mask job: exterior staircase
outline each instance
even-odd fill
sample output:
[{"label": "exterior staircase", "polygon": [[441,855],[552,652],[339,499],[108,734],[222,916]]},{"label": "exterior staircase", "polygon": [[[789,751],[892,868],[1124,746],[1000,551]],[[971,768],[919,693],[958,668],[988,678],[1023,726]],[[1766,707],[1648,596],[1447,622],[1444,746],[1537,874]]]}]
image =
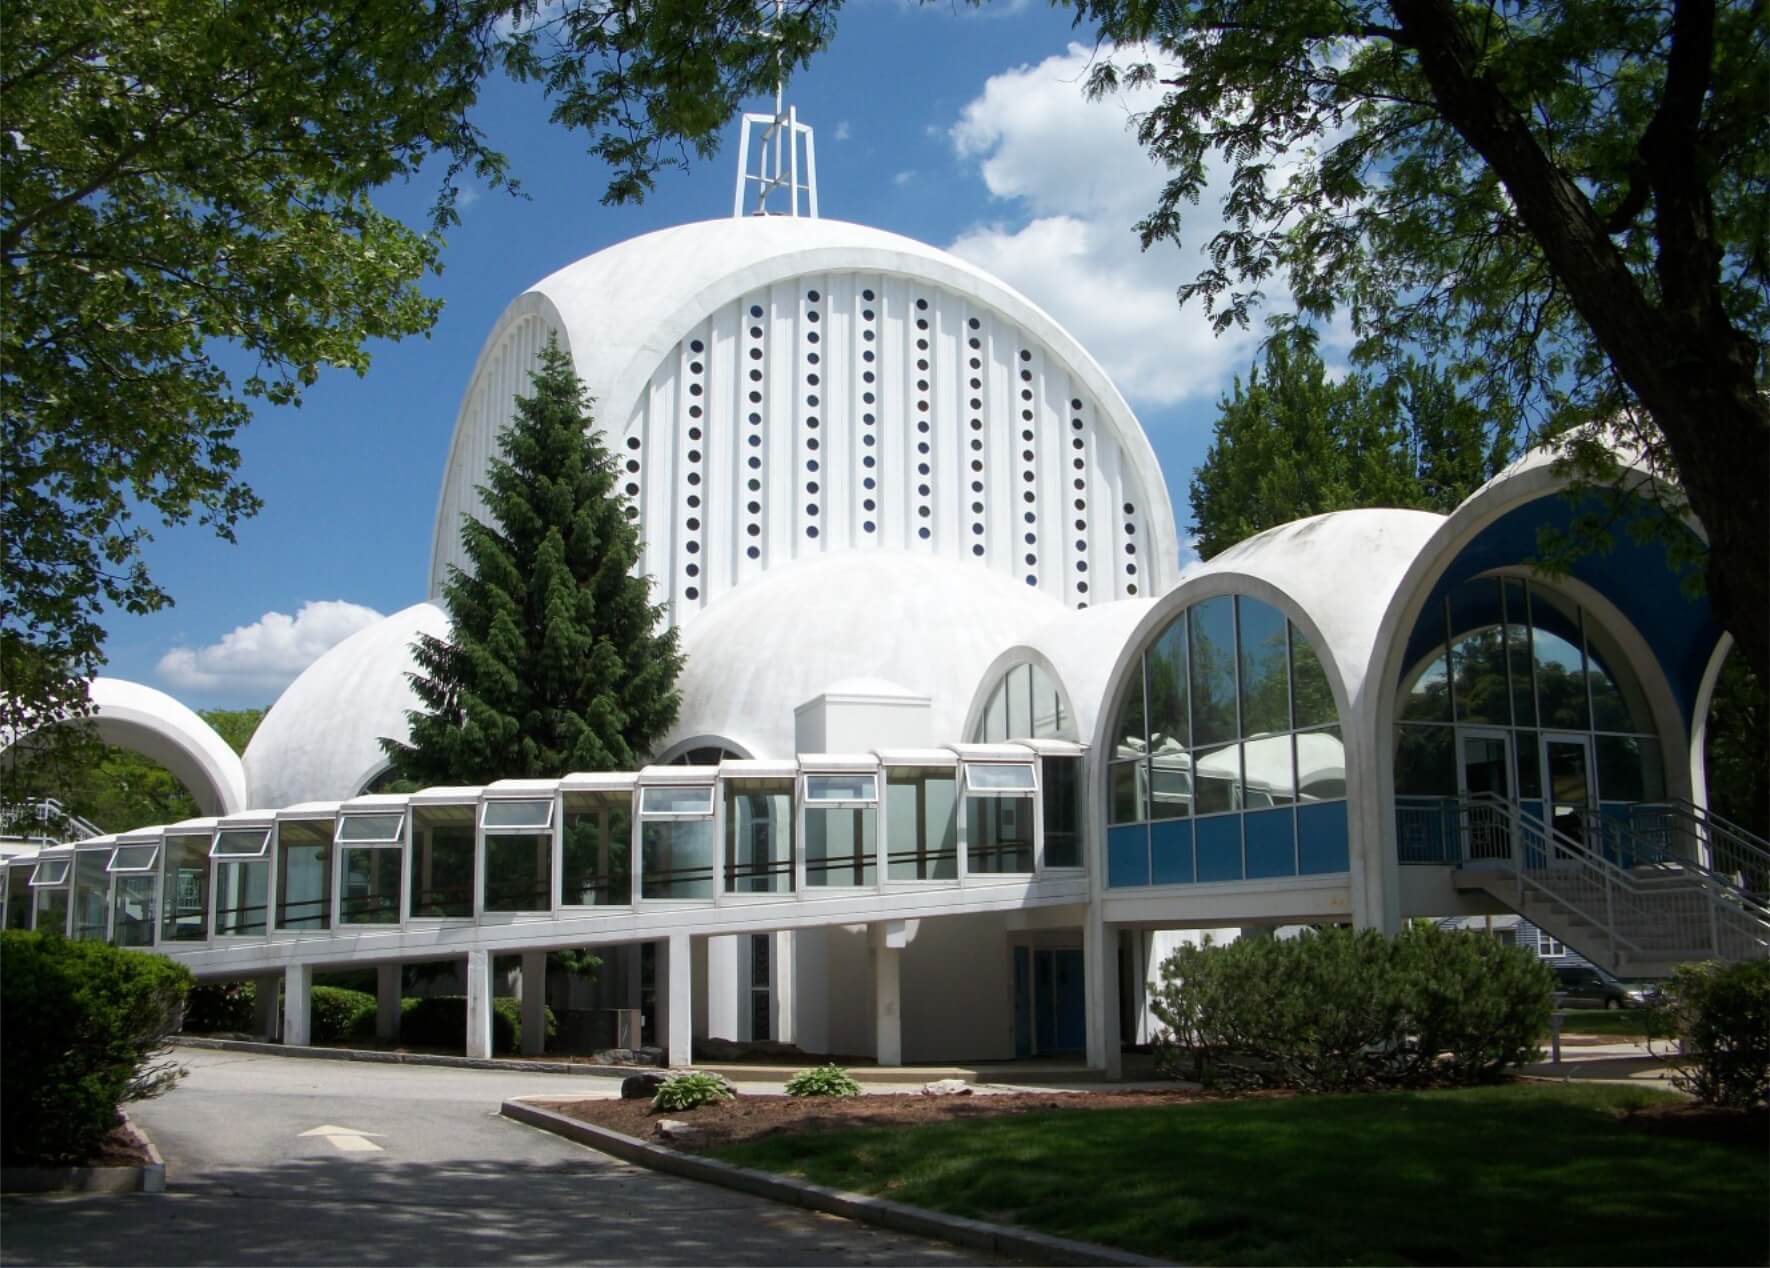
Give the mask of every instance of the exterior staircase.
[{"label": "exterior staircase", "polygon": [[68,811],[58,800],[48,798],[0,804],[0,842],[21,843],[47,847],[104,835],[104,830],[97,825]]},{"label": "exterior staircase", "polygon": [[[1467,845],[1464,863],[1452,874],[1459,890],[1484,892],[1619,977],[1648,978],[1669,976],[1680,962],[1713,959],[1736,961],[1770,956],[1770,910],[1751,878],[1770,874],[1770,849],[1756,853],[1748,834],[1726,837],[1726,859],[1716,858],[1717,833],[1700,836],[1698,817],[1670,805],[1651,806],[1646,831],[1629,821],[1592,814],[1582,819],[1577,837],[1505,799],[1481,793],[1458,802]],[[1718,861],[1733,865],[1726,873],[1711,865]],[[1689,849],[1674,855],[1667,844]]]}]

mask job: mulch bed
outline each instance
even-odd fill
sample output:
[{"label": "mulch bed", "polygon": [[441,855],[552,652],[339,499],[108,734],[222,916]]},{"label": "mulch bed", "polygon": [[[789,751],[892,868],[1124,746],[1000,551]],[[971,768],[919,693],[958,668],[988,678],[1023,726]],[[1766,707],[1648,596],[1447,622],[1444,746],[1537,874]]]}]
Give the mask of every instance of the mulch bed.
[{"label": "mulch bed", "polygon": [[653,1128],[661,1118],[685,1122],[697,1129],[692,1138],[670,1142],[676,1147],[697,1152],[755,1138],[860,1127],[897,1126],[1052,1110],[1116,1109],[1173,1105],[1225,1098],[1183,1089],[1168,1091],[1094,1091],[1074,1093],[1015,1093],[930,1096],[913,1091],[846,1098],[797,1098],[785,1096],[741,1094],[736,1098],[687,1110],[653,1112],[647,1099],[560,1100],[535,1102],[571,1118],[659,1144]]},{"label": "mulch bed", "polygon": [[1735,1109],[1687,1103],[1646,1106],[1632,1110],[1620,1117],[1624,1127],[1654,1135],[1672,1136],[1725,1144],[1751,1146],[1761,1150],[1770,1147],[1770,1107]]}]

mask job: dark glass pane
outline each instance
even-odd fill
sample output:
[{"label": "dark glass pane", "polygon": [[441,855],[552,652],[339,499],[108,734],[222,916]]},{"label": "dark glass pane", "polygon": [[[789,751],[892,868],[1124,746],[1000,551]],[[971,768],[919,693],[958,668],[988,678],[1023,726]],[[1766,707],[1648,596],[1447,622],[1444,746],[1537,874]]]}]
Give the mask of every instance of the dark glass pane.
[{"label": "dark glass pane", "polygon": [[1280,733],[1290,729],[1290,707],[1288,673],[1287,622],[1281,613],[1265,603],[1244,595],[1236,598],[1239,616],[1239,643],[1242,735],[1247,737]]},{"label": "dark glass pane", "polygon": [[1147,776],[1150,799],[1149,812],[1152,819],[1160,820],[1186,817],[1191,813],[1192,793],[1191,757],[1176,746],[1159,749],[1148,763]]},{"label": "dark glass pane", "polygon": [[876,883],[876,813],[872,807],[835,808],[810,806],[805,809],[805,870],[807,887],[870,886]]},{"label": "dark glass pane", "polygon": [[551,910],[551,869],[552,839],[550,834],[536,833],[518,834],[487,835],[485,844],[486,870],[484,910],[488,912],[544,912]]},{"label": "dark glass pane", "polygon": [[1149,648],[1145,657],[1145,669],[1148,692],[1150,742],[1153,747],[1183,752],[1189,745],[1186,623],[1184,619],[1176,619]]},{"label": "dark glass pane", "polygon": [[1540,739],[1537,732],[1525,730],[1514,733],[1514,740],[1517,750],[1516,759],[1517,763],[1519,796],[1525,799],[1539,799],[1543,796]]},{"label": "dark glass pane", "polygon": [[1505,738],[1464,734],[1461,744],[1462,778],[1465,791],[1472,796],[1488,794],[1507,800],[1512,798],[1512,780],[1511,761],[1508,743]]},{"label": "dark glass pane", "polygon": [[1083,832],[1081,758],[1047,757],[1042,759],[1041,790],[1043,801],[1044,861],[1046,867],[1076,867],[1082,865],[1081,841]]},{"label": "dark glass pane", "polygon": [[709,900],[714,894],[714,840],[712,818],[680,819],[641,819],[641,896],[646,899]]},{"label": "dark glass pane", "polygon": [[886,786],[887,840],[887,875],[891,880],[954,880],[957,875],[958,840],[957,827],[957,782],[952,768],[888,768]]},{"label": "dark glass pane", "polygon": [[[121,875],[116,877],[112,939],[115,945],[127,947],[149,947],[153,943],[156,876],[149,875]],[[25,925],[13,925],[11,901],[9,897],[8,927],[28,927],[28,907],[26,908]]]},{"label": "dark glass pane", "polygon": [[1117,706],[1114,732],[1115,757],[1122,759],[1141,755],[1147,751],[1147,729],[1145,723],[1144,686],[1140,663],[1123,687]]},{"label": "dark glass pane", "polygon": [[1145,784],[1147,779],[1147,763],[1141,760],[1112,763],[1109,772],[1109,821],[1114,824],[1142,822],[1148,818]]},{"label": "dark glass pane", "polygon": [[1396,729],[1394,769],[1396,795],[1401,796],[1456,796],[1458,789],[1455,762],[1455,731],[1450,727],[1400,725]]},{"label": "dark glass pane", "polygon": [[1233,598],[1222,595],[1189,608],[1192,715],[1195,750],[1238,738]]},{"label": "dark glass pane", "polygon": [[732,780],[724,781],[726,837],[726,889],[733,893],[790,893],[794,884],[793,829],[793,784],[791,780]]},{"label": "dark glass pane", "polygon": [[1536,726],[1535,700],[1531,682],[1530,633],[1524,583],[1507,579],[1503,584],[1506,612],[1505,634],[1507,649],[1507,662],[1511,677],[1511,696],[1514,724],[1523,727]]},{"label": "dark glass pane", "polygon": [[1242,806],[1241,748],[1238,744],[1230,744],[1199,753],[1195,774],[1195,813],[1205,815],[1238,809]]},{"label": "dark glass pane", "polygon": [[419,918],[463,918],[472,916],[475,881],[475,847],[474,806],[420,806],[413,810],[411,916]]},{"label": "dark glass pane", "polygon": [[1293,624],[1290,628],[1294,725],[1298,728],[1335,724],[1339,719],[1325,670],[1303,631]]},{"label": "dark glass pane", "polygon": [[347,848],[341,851],[341,883],[340,924],[399,924],[400,918],[401,850],[397,847]]},{"label": "dark glass pane", "polygon": [[112,851],[105,849],[76,851],[73,872],[73,936],[77,939],[102,940],[106,939],[109,914],[110,877],[107,870]]},{"label": "dark glass pane", "polygon": [[631,794],[623,791],[604,793],[567,793],[564,802],[561,903],[566,906],[625,905],[632,903],[631,874]]},{"label": "dark glass pane", "polygon": [[1032,797],[972,796],[965,797],[966,829],[966,867],[970,874],[1027,874],[1033,871],[1033,829],[1034,803]]},{"label": "dark glass pane", "polygon": [[1586,622],[1588,675],[1591,688],[1592,728],[1597,731],[1624,731],[1651,734],[1655,730],[1643,690],[1616,643],[1588,616]]},{"label": "dark glass pane", "polygon": [[1665,787],[1663,764],[1659,742],[1647,737],[1599,735],[1595,738],[1599,794],[1603,801],[1649,802],[1663,800]]},{"label": "dark glass pane", "polygon": [[1551,592],[1531,586],[1532,649],[1535,672],[1539,723],[1544,729],[1586,730],[1589,724],[1584,662],[1580,647],[1577,608]]}]

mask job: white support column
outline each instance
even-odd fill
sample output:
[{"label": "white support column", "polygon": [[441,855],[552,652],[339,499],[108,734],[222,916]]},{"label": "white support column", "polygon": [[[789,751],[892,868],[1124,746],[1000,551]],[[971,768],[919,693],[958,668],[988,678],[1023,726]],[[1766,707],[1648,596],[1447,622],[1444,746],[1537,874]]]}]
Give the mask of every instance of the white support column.
[{"label": "white support column", "polygon": [[311,1042],[310,1020],[312,969],[310,965],[296,964],[285,968],[283,994],[284,1012],[283,1041],[286,1046],[309,1046]]},{"label": "white support column", "polygon": [[491,954],[489,950],[472,950],[467,953],[466,992],[466,1030],[465,1053],[470,1058],[488,1058],[492,1056],[492,1007]]},{"label": "white support column", "polygon": [[1122,1078],[1122,1057],[1119,1030],[1119,1003],[1116,929],[1105,924],[1099,915],[1097,905],[1091,905],[1083,924],[1084,946],[1084,988],[1087,1025],[1087,1060],[1089,1069],[1102,1071],[1109,1080]]},{"label": "white support column", "polygon": [[277,1035],[279,1011],[278,1006],[281,975],[258,976],[254,984],[254,1034],[261,1039],[274,1041]]},{"label": "white support column", "polygon": [[914,938],[918,922],[888,921],[869,925],[869,939],[872,950],[874,974],[874,1028],[877,1063],[881,1066],[902,1066],[901,993],[901,950]]},{"label": "white support column", "polygon": [[782,1043],[797,1044],[797,1020],[794,961],[795,935],[792,930],[777,932],[771,935],[771,1001],[773,1017],[773,1038]]},{"label": "white support column", "polygon": [[740,998],[749,995],[748,976],[740,976],[739,935],[720,935],[707,938],[707,980],[705,984],[707,1007],[707,1038],[735,1041],[739,1039],[739,1020]]},{"label": "white support column", "polygon": [[543,951],[530,951],[522,953],[521,966],[521,1053],[526,1056],[540,1056],[545,1050],[545,1030],[547,953]]},{"label": "white support column", "polygon": [[666,1053],[666,1064],[674,1069],[692,1065],[692,952],[690,934],[673,933],[657,943],[656,994],[658,1014],[658,1037]]},{"label": "white support column", "polygon": [[398,1041],[400,1030],[403,978],[402,965],[395,963],[377,965],[377,1000],[376,1035],[379,1040]]}]

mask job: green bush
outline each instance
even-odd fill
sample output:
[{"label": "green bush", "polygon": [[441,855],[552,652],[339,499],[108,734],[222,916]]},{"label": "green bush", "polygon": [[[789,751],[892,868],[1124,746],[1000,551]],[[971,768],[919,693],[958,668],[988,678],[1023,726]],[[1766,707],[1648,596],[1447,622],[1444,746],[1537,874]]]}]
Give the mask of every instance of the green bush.
[{"label": "green bush", "polygon": [[377,1011],[377,997],[366,992],[330,986],[313,986],[311,990],[310,1017],[310,1037],[314,1045],[373,1036]]},{"label": "green bush", "polygon": [[680,1111],[732,1098],[732,1090],[720,1076],[703,1072],[687,1072],[669,1077],[659,1086],[651,1104],[653,1110],[666,1111]]},{"label": "green bush", "polygon": [[[402,999],[400,1042],[411,1046],[457,1048],[464,1047],[466,1032],[466,997],[459,995]],[[493,1000],[492,1012],[493,1052],[508,1053],[519,1052],[521,1029],[521,1002],[516,997],[498,997]],[[549,1041],[557,1035],[557,1017],[548,1007],[544,1014],[544,1035]]]},{"label": "green bush", "polygon": [[121,1104],[161,1094],[183,1076],[181,1067],[155,1059],[164,1055],[167,1038],[177,1031],[192,978],[187,969],[159,955],[21,930],[0,932],[0,1131],[0,1153],[10,1162],[84,1161],[115,1124]]},{"label": "green bush", "polygon": [[252,980],[228,982],[200,982],[193,985],[187,998],[182,1029],[185,1034],[204,1034],[223,1032],[251,1032],[255,1025],[256,986]]},{"label": "green bush", "polygon": [[787,1095],[798,1097],[847,1097],[860,1095],[862,1090],[859,1084],[851,1077],[846,1069],[832,1063],[798,1072],[784,1085]]},{"label": "green bush", "polygon": [[1552,977],[1532,954],[1471,932],[1450,932],[1428,926],[1409,929],[1395,937],[1337,927],[1305,932],[1299,939],[1243,938],[1222,947],[1182,947],[1164,963],[1151,1007],[1168,1030],[1157,1046],[1157,1067],[1166,1074],[1229,1087],[1289,1087],[1311,1092],[1487,1081],[1506,1067],[1532,1059],[1551,1010]]},{"label": "green bush", "polygon": [[1770,962],[1756,960],[1727,966],[1713,961],[1680,966],[1663,990],[1656,1030],[1676,1037],[1680,1051],[1672,1058],[1674,1085],[1708,1105],[1748,1107],[1770,1100]]}]

